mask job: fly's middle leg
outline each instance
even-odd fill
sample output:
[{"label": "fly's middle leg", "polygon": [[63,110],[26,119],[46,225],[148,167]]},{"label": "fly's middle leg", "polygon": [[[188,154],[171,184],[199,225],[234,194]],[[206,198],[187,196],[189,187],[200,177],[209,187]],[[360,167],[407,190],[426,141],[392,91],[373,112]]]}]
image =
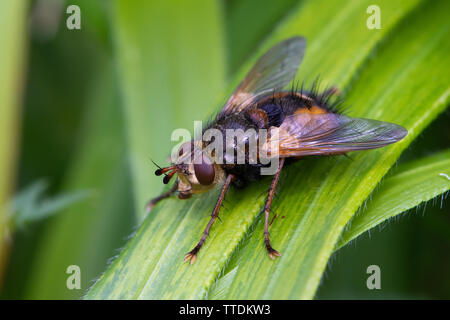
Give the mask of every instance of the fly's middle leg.
[{"label": "fly's middle leg", "polygon": [[276,259],[274,258],[281,255],[279,252],[272,248],[269,237],[269,218],[272,202],[279,179],[280,174],[284,164],[285,159],[281,157],[277,171],[273,178],[265,204],[264,209],[265,218],[264,239],[267,250],[271,259]]}]

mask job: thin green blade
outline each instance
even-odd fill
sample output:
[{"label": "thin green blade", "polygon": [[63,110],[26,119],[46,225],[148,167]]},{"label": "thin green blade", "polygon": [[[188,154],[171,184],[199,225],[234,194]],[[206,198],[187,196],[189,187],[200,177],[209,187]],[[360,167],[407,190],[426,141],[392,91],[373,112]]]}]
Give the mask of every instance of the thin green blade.
[{"label": "thin green blade", "polygon": [[6,203],[14,184],[13,178],[16,168],[17,146],[19,142],[18,136],[23,84],[23,76],[26,48],[26,14],[28,6],[28,1],[24,0],[19,0],[15,1],[0,1],[0,117],[0,233],[0,285],[8,254],[9,244],[5,240],[9,235],[6,216]]},{"label": "thin green blade", "polygon": [[205,110],[213,111],[210,106],[223,84],[225,76],[225,62],[221,24],[220,5],[215,1],[180,1],[175,4],[168,1],[131,1],[118,0],[111,3],[115,46],[117,56],[118,74],[121,80],[121,89],[128,141],[128,150],[134,187],[136,212],[139,221],[145,216],[145,203],[164,189],[161,178],[154,175],[155,168],[151,160],[162,165],[166,163],[172,147],[171,132],[177,128],[186,128],[192,132],[193,124],[189,119],[206,120],[208,115]]},{"label": "thin green blade", "polygon": [[388,219],[417,206],[423,202],[428,201],[444,193],[450,189],[450,149],[431,156],[404,164],[395,169],[395,173],[387,178],[382,183],[380,189],[376,191],[369,201],[367,210],[364,210],[352,219],[336,245],[337,249],[341,248],[360,235]]}]

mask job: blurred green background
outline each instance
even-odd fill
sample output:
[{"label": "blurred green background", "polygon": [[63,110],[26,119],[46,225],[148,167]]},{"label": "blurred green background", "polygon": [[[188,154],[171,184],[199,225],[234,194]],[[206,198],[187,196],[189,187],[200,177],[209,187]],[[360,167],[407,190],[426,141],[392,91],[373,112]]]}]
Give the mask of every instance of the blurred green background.
[{"label": "blurred green background", "polygon": [[[114,257],[141,220],[135,213],[135,207],[144,205],[139,199],[148,199],[163,190],[159,180],[153,180],[147,194],[134,196],[131,167],[152,166],[150,159],[163,163],[171,148],[170,133],[172,128],[189,125],[193,119],[206,119],[223,99],[229,81],[264,39],[293,8],[302,5],[300,1],[289,0],[273,1],[246,0],[189,2],[177,1],[156,1],[138,2],[133,5],[143,5],[142,14],[147,16],[153,27],[141,34],[147,56],[140,75],[124,71],[139,59],[120,51],[119,43],[128,30],[114,20],[128,15],[126,2],[120,2],[115,9],[110,8],[113,1],[89,0],[66,1],[58,0],[3,0],[0,5],[0,77],[7,86],[0,94],[1,155],[3,172],[0,199],[5,204],[16,194],[39,181],[46,181],[48,186],[43,197],[50,200],[84,191],[88,194],[75,201],[63,201],[64,210],[56,210],[45,219],[22,225],[7,236],[0,255],[0,298],[5,299],[80,299],[92,283],[105,269],[110,258]],[[395,298],[450,298],[450,203],[447,197],[440,197],[370,231],[333,255],[316,297],[327,299],[366,298],[372,299]],[[402,156],[400,162],[417,158],[450,147],[450,114],[448,109],[424,131]],[[382,272],[382,290],[367,290],[365,269],[372,264],[380,265]],[[148,144],[147,162],[141,163],[127,148],[127,136],[137,136],[139,144]],[[81,290],[68,290],[66,286],[66,267],[73,264],[82,269]],[[68,30],[66,26],[68,4],[77,4],[81,9],[81,30]],[[143,91],[140,97],[128,97],[126,88],[121,88],[123,77]],[[144,113],[124,111],[131,106],[148,106]],[[134,123],[148,124],[148,132],[136,131]],[[141,86],[141,79],[151,73],[149,85]],[[120,66],[116,56],[121,56],[127,64]],[[141,28],[138,22],[128,28]]]}]

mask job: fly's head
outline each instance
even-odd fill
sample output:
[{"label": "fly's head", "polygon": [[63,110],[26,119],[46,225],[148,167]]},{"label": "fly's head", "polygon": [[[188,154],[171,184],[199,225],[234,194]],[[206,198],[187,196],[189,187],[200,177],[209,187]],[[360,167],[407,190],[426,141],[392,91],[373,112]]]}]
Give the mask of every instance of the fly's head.
[{"label": "fly's head", "polygon": [[210,190],[225,178],[225,174],[220,165],[214,162],[213,157],[207,154],[202,143],[197,141],[190,141],[181,145],[177,154],[171,156],[173,165],[169,167],[156,170],[155,175],[166,174],[163,181],[166,185],[169,182],[173,175],[177,173],[178,193],[179,199],[186,199],[191,198],[192,194],[203,193]]}]

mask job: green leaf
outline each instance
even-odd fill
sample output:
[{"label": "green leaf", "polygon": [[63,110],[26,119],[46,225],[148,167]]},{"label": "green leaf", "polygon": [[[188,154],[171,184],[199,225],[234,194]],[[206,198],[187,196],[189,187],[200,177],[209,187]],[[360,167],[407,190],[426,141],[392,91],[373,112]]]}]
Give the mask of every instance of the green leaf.
[{"label": "green leaf", "polygon": [[0,279],[1,279],[7,253],[7,248],[3,242],[6,235],[7,221],[5,217],[7,213],[5,210],[5,204],[13,187],[13,179],[16,168],[17,146],[19,141],[18,137],[21,105],[21,99],[23,79],[22,80],[26,48],[26,14],[28,3],[26,0],[19,0],[15,1],[0,1],[0,8],[0,115],[0,230]]},{"label": "green leaf", "polygon": [[43,179],[35,182],[18,193],[9,206],[9,219],[11,219],[12,227],[10,231],[12,232],[16,229],[22,229],[28,224],[48,217],[59,212],[73,204],[81,201],[92,195],[92,192],[85,190],[76,191],[64,193],[51,198],[43,198],[43,195],[48,186],[48,185]]},{"label": "green leaf", "polygon": [[225,75],[225,59],[221,26],[220,4],[216,1],[180,1],[175,5],[169,1],[133,1],[118,0],[112,2],[112,17],[119,75],[121,80],[129,155],[135,195],[136,214],[139,220],[145,215],[145,204],[150,198],[158,195],[163,185],[160,177],[154,175],[155,168],[151,160],[161,163],[165,163],[172,147],[171,138],[172,131],[177,128],[194,128],[190,119],[203,120],[212,110],[210,106],[223,86]]},{"label": "green leaf", "polygon": [[[96,66],[86,101],[85,112],[82,123],[78,149],[66,176],[61,193],[68,190],[87,189],[94,191],[94,197],[70,207],[61,214],[54,217],[47,223],[44,235],[37,245],[29,273],[24,298],[29,299],[79,299],[92,281],[105,267],[109,258],[116,254],[116,249],[123,245],[123,240],[128,234],[134,222],[133,206],[128,166],[124,152],[125,144],[122,115],[116,88],[114,73],[110,57],[101,56]],[[69,290],[66,286],[67,275],[66,270],[69,265],[78,265],[82,273],[81,282],[81,290]]]},{"label": "green leaf", "polygon": [[402,213],[442,194],[450,189],[450,153],[450,149],[431,156],[404,164],[395,169],[395,173],[384,180],[381,184],[380,189],[375,192],[369,201],[368,208],[353,217],[346,229],[342,234],[336,246],[337,249],[341,248],[360,235],[390,218]]},{"label": "green leaf", "polygon": [[274,27],[281,18],[289,13],[301,1],[295,0],[279,0],[275,1],[269,0],[240,0],[238,1],[226,1],[226,29],[229,36],[228,48],[229,71],[234,72],[252,52],[254,48]]},{"label": "green leaf", "polygon": [[[236,76],[233,83],[237,83],[262,52],[281,39],[300,34],[306,36],[308,45],[299,78],[312,80],[319,73],[324,83],[336,85],[348,95],[349,115],[371,118],[399,123],[411,131],[402,142],[386,148],[353,154],[354,161],[343,158],[332,159],[324,158],[303,160],[285,169],[274,209],[279,215],[271,227],[272,243],[284,256],[273,262],[268,257],[263,244],[263,224],[259,215],[270,180],[266,179],[243,190],[231,189],[227,196],[226,210],[221,211],[221,222],[215,224],[194,265],[183,263],[182,258],[198,241],[216,199],[217,191],[185,202],[172,198],[156,208],[145,220],[118,257],[87,294],[87,299],[198,299],[202,298],[255,299],[313,298],[327,262],[344,227],[408,144],[445,108],[449,91],[446,75],[449,65],[447,38],[450,24],[442,7],[416,1],[379,1],[383,19],[381,31],[366,29],[366,10],[371,1],[305,1],[274,32],[255,55]],[[425,82],[419,79],[434,79]]]}]

